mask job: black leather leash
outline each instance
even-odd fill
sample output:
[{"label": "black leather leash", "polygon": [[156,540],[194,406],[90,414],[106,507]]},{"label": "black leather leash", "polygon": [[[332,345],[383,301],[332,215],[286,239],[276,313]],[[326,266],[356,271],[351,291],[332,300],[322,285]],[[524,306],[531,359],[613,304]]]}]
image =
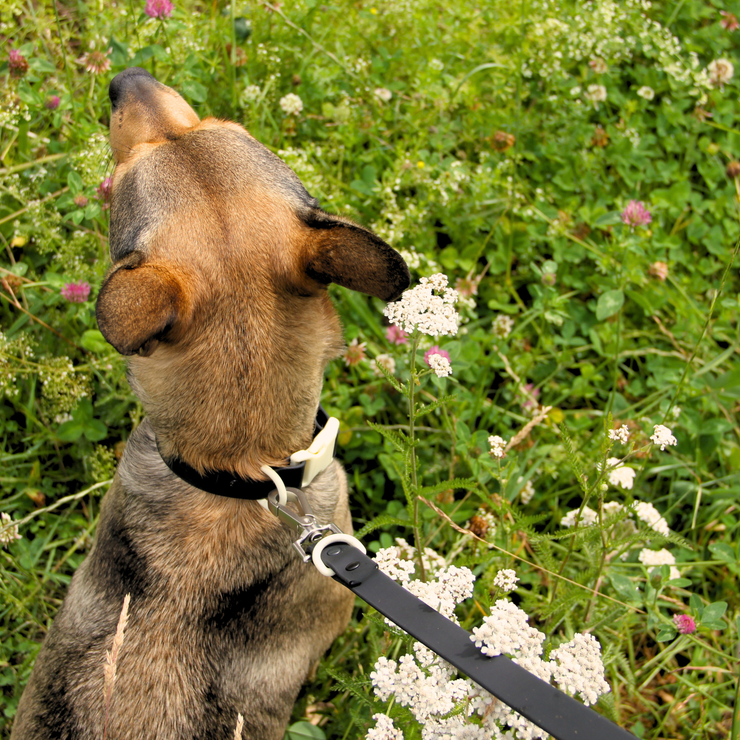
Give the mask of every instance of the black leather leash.
[{"label": "black leather leash", "polygon": [[379,570],[376,563],[352,545],[338,542],[327,546],[319,554],[324,565],[334,571],[334,579],[351,590],[363,600],[504,703],[559,740],[635,740],[635,736],[518,665],[505,656],[487,657],[474,644],[469,633],[423,602]]},{"label": "black leather leash", "polygon": [[[223,471],[200,474],[181,459],[164,459],[172,471],[192,486],[216,495],[255,500],[266,499],[268,509],[299,536],[293,544],[305,562],[311,561],[325,575],[332,577],[494,696],[558,740],[634,740],[635,736],[518,665],[505,656],[489,657],[476,648],[469,633],[426,604],[379,570],[377,564],[364,554],[361,543],[353,537],[342,533],[335,524],[321,525],[313,514],[307,497],[300,487],[305,463],[274,469],[282,483],[282,499],[273,480],[261,481],[247,480]],[[328,421],[328,415],[320,406],[316,418],[314,437],[319,434]],[[300,513],[289,507],[288,503],[297,508]]]}]

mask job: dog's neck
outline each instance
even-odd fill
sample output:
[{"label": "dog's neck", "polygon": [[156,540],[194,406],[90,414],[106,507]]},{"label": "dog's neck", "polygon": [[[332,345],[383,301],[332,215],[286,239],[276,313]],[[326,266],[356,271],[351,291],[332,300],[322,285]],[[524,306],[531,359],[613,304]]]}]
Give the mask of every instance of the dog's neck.
[{"label": "dog's neck", "polygon": [[329,299],[325,295],[306,299],[313,302],[308,311],[304,305],[282,306],[277,317],[275,312],[255,316],[254,307],[246,314],[245,323],[237,326],[218,321],[218,315],[186,346],[161,344],[151,357],[133,357],[130,362],[130,383],[145,408],[156,433],[162,455],[169,459],[180,459],[200,473],[217,470],[229,472],[248,479],[265,480],[261,465],[284,466],[292,453],[309,446],[314,434],[314,425],[326,363],[342,350],[341,328]]}]

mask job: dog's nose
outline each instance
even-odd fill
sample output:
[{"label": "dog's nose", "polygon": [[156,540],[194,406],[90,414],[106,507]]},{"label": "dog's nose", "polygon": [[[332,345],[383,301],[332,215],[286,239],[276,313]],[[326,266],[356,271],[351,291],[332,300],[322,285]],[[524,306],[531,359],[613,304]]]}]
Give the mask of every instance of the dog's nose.
[{"label": "dog's nose", "polygon": [[138,67],[133,67],[125,70],[114,77],[109,86],[109,96],[114,110],[125,97],[128,91],[141,85],[141,83],[156,83],[156,79],[146,70]]}]

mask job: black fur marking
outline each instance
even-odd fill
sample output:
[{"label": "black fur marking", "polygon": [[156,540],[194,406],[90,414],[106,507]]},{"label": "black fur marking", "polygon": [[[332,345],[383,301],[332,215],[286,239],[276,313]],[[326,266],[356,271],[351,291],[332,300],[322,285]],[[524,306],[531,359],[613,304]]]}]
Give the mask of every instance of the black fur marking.
[{"label": "black fur marking", "polygon": [[110,512],[110,516],[100,522],[95,550],[90,556],[91,562],[89,574],[90,581],[99,585],[105,593],[106,598],[113,602],[122,602],[126,594],[130,593],[133,601],[146,594],[151,587],[150,578],[145,557],[138,552],[124,524],[119,512]]}]

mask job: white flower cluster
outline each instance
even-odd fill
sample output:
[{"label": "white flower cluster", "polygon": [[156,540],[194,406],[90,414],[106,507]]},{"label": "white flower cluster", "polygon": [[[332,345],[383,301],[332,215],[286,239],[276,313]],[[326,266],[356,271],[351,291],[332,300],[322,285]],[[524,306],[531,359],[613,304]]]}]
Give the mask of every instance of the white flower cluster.
[{"label": "white flower cluster", "polygon": [[379,354],[375,359],[371,361],[371,367],[375,375],[379,377],[385,377],[378,366],[382,366],[389,374],[394,375],[396,368],[396,362],[394,356],[387,354]]},{"label": "white flower cluster", "polygon": [[512,318],[505,314],[498,314],[493,322],[493,328],[492,330],[494,335],[501,338],[506,338],[511,332],[514,326],[514,322]]},{"label": "white flower cluster", "polygon": [[14,541],[22,538],[18,530],[18,525],[14,523],[10,515],[4,512],[0,513],[0,544],[7,545]]},{"label": "white flower cluster", "polygon": [[[526,482],[520,490],[520,496],[522,504],[527,505],[531,501],[535,494],[535,489],[533,484],[531,480],[527,480]],[[517,482],[521,483],[523,479],[522,477],[519,477]]]},{"label": "white flower cluster", "polygon": [[627,443],[629,439],[629,429],[626,425],[622,425],[619,429],[611,429],[608,433],[608,437],[610,440],[617,441],[623,444]]},{"label": "white flower cluster", "polygon": [[[398,704],[408,708],[422,725],[422,740],[490,740],[494,738],[527,740],[544,739],[547,734],[469,680],[455,679],[455,668],[417,641],[411,654],[404,655],[397,661],[380,656],[370,675],[375,695],[383,702],[393,697]],[[591,636],[576,635],[574,640],[554,651],[549,662],[542,660],[544,634],[528,625],[528,615],[507,600],[498,600],[481,627],[474,630],[471,639],[488,656],[508,654],[521,666],[548,682],[553,678],[567,691],[580,694],[588,704],[610,689],[604,681],[598,642]],[[472,594],[475,577],[467,568],[445,567],[442,559],[431,551],[424,551],[431,570],[436,572],[436,582],[412,581],[414,550],[401,538],[395,547],[380,550],[375,559],[381,569],[446,616],[454,618],[454,607]],[[399,740],[403,736],[387,715],[377,714],[372,717],[377,724],[365,735],[365,740]],[[517,579],[514,570],[501,570],[496,577],[495,584],[508,590],[515,587]],[[472,723],[460,714],[444,718],[466,701],[468,716],[478,713],[480,720]]]},{"label": "white flower cluster", "polygon": [[[597,512],[586,505],[582,510],[578,524],[580,526],[591,526],[597,522],[598,518]],[[562,527],[569,528],[575,526],[579,510],[580,509],[574,509],[562,518],[560,523]]]},{"label": "white flower cluster", "polygon": [[376,723],[375,727],[370,729],[366,735],[366,740],[403,740],[403,733],[395,727],[392,719],[386,715],[381,713],[373,714],[373,719]]},{"label": "white flower cluster", "polygon": [[654,425],[654,433],[650,438],[653,443],[660,446],[661,451],[665,449],[666,446],[673,446],[677,445],[677,440],[673,435],[671,430],[663,425]]},{"label": "white flower cluster", "polygon": [[[481,627],[473,630],[471,638],[484,654],[491,656],[507,654],[518,664],[548,682],[552,679],[564,690],[572,694],[579,694],[587,705],[596,702],[599,696],[611,690],[604,679],[604,671],[598,642],[593,636],[577,633],[572,641],[561,646],[551,652],[549,662],[541,659],[545,635],[528,624],[528,616],[515,605],[504,600],[498,600]],[[487,722],[493,719],[513,729],[519,738],[546,738],[547,733],[539,729],[500,702],[494,702],[492,696],[477,688],[470,708],[485,716]]]},{"label": "white flower cluster", "polygon": [[452,366],[448,359],[439,354],[433,354],[429,356],[429,365],[436,375],[438,377],[443,378],[452,374]]},{"label": "white flower cluster", "polygon": [[651,567],[650,574],[660,570],[662,565],[666,565],[670,566],[669,580],[677,579],[681,577],[680,571],[675,566],[676,560],[672,553],[665,548],[656,551],[645,548],[639,552],[638,561],[647,567]]},{"label": "white flower cluster", "polygon": [[438,273],[427,278],[422,277],[418,286],[405,292],[402,298],[398,301],[387,304],[383,312],[390,322],[407,332],[412,332],[417,328],[421,333],[433,336],[444,335],[456,335],[459,327],[459,316],[454,307],[458,297],[457,291],[448,287],[448,279],[444,274]]},{"label": "white flower cluster", "polygon": [[494,585],[506,593],[516,589],[516,584],[520,580],[513,569],[503,569],[498,571],[493,581]]},{"label": "white flower cluster", "polygon": [[286,115],[296,115],[302,111],[303,107],[302,99],[296,93],[289,93],[281,98],[279,102],[280,107],[284,111]]},{"label": "white flower cluster", "polygon": [[657,532],[665,536],[669,535],[670,531],[666,521],[652,504],[645,502],[636,501],[632,506],[633,509],[638,518],[646,523],[650,527]]},{"label": "white flower cluster", "polygon": [[625,489],[632,489],[636,471],[632,468],[621,463],[618,458],[608,458],[606,463],[607,467],[607,475],[609,483],[615,487],[620,486]]},{"label": "white flower cluster", "polygon": [[393,94],[389,89],[385,88],[376,88],[373,92],[376,97],[381,100],[385,102],[389,102],[392,98]]},{"label": "white flower cluster", "polygon": [[655,95],[655,91],[651,87],[647,86],[641,86],[637,91],[637,95],[648,101],[653,99]]},{"label": "white flower cluster", "polygon": [[506,444],[505,440],[501,437],[496,435],[492,435],[488,437],[488,441],[491,447],[490,454],[494,457],[499,459],[504,457],[505,452]]},{"label": "white flower cluster", "polygon": [[552,671],[553,678],[560,688],[572,695],[579,694],[587,706],[596,703],[600,695],[608,693],[610,689],[604,678],[604,668],[601,659],[601,646],[593,635],[577,633],[571,641],[558,647],[550,653],[550,663],[553,664]]},{"label": "white flower cluster", "polygon": [[707,68],[710,82],[712,86],[721,88],[724,84],[730,81],[734,74],[734,66],[729,60],[721,58],[711,61]]},{"label": "white flower cluster", "polygon": [[605,86],[596,84],[592,84],[588,86],[587,91],[584,96],[593,103],[596,108],[598,108],[598,103],[606,101],[607,97],[607,90]]}]

